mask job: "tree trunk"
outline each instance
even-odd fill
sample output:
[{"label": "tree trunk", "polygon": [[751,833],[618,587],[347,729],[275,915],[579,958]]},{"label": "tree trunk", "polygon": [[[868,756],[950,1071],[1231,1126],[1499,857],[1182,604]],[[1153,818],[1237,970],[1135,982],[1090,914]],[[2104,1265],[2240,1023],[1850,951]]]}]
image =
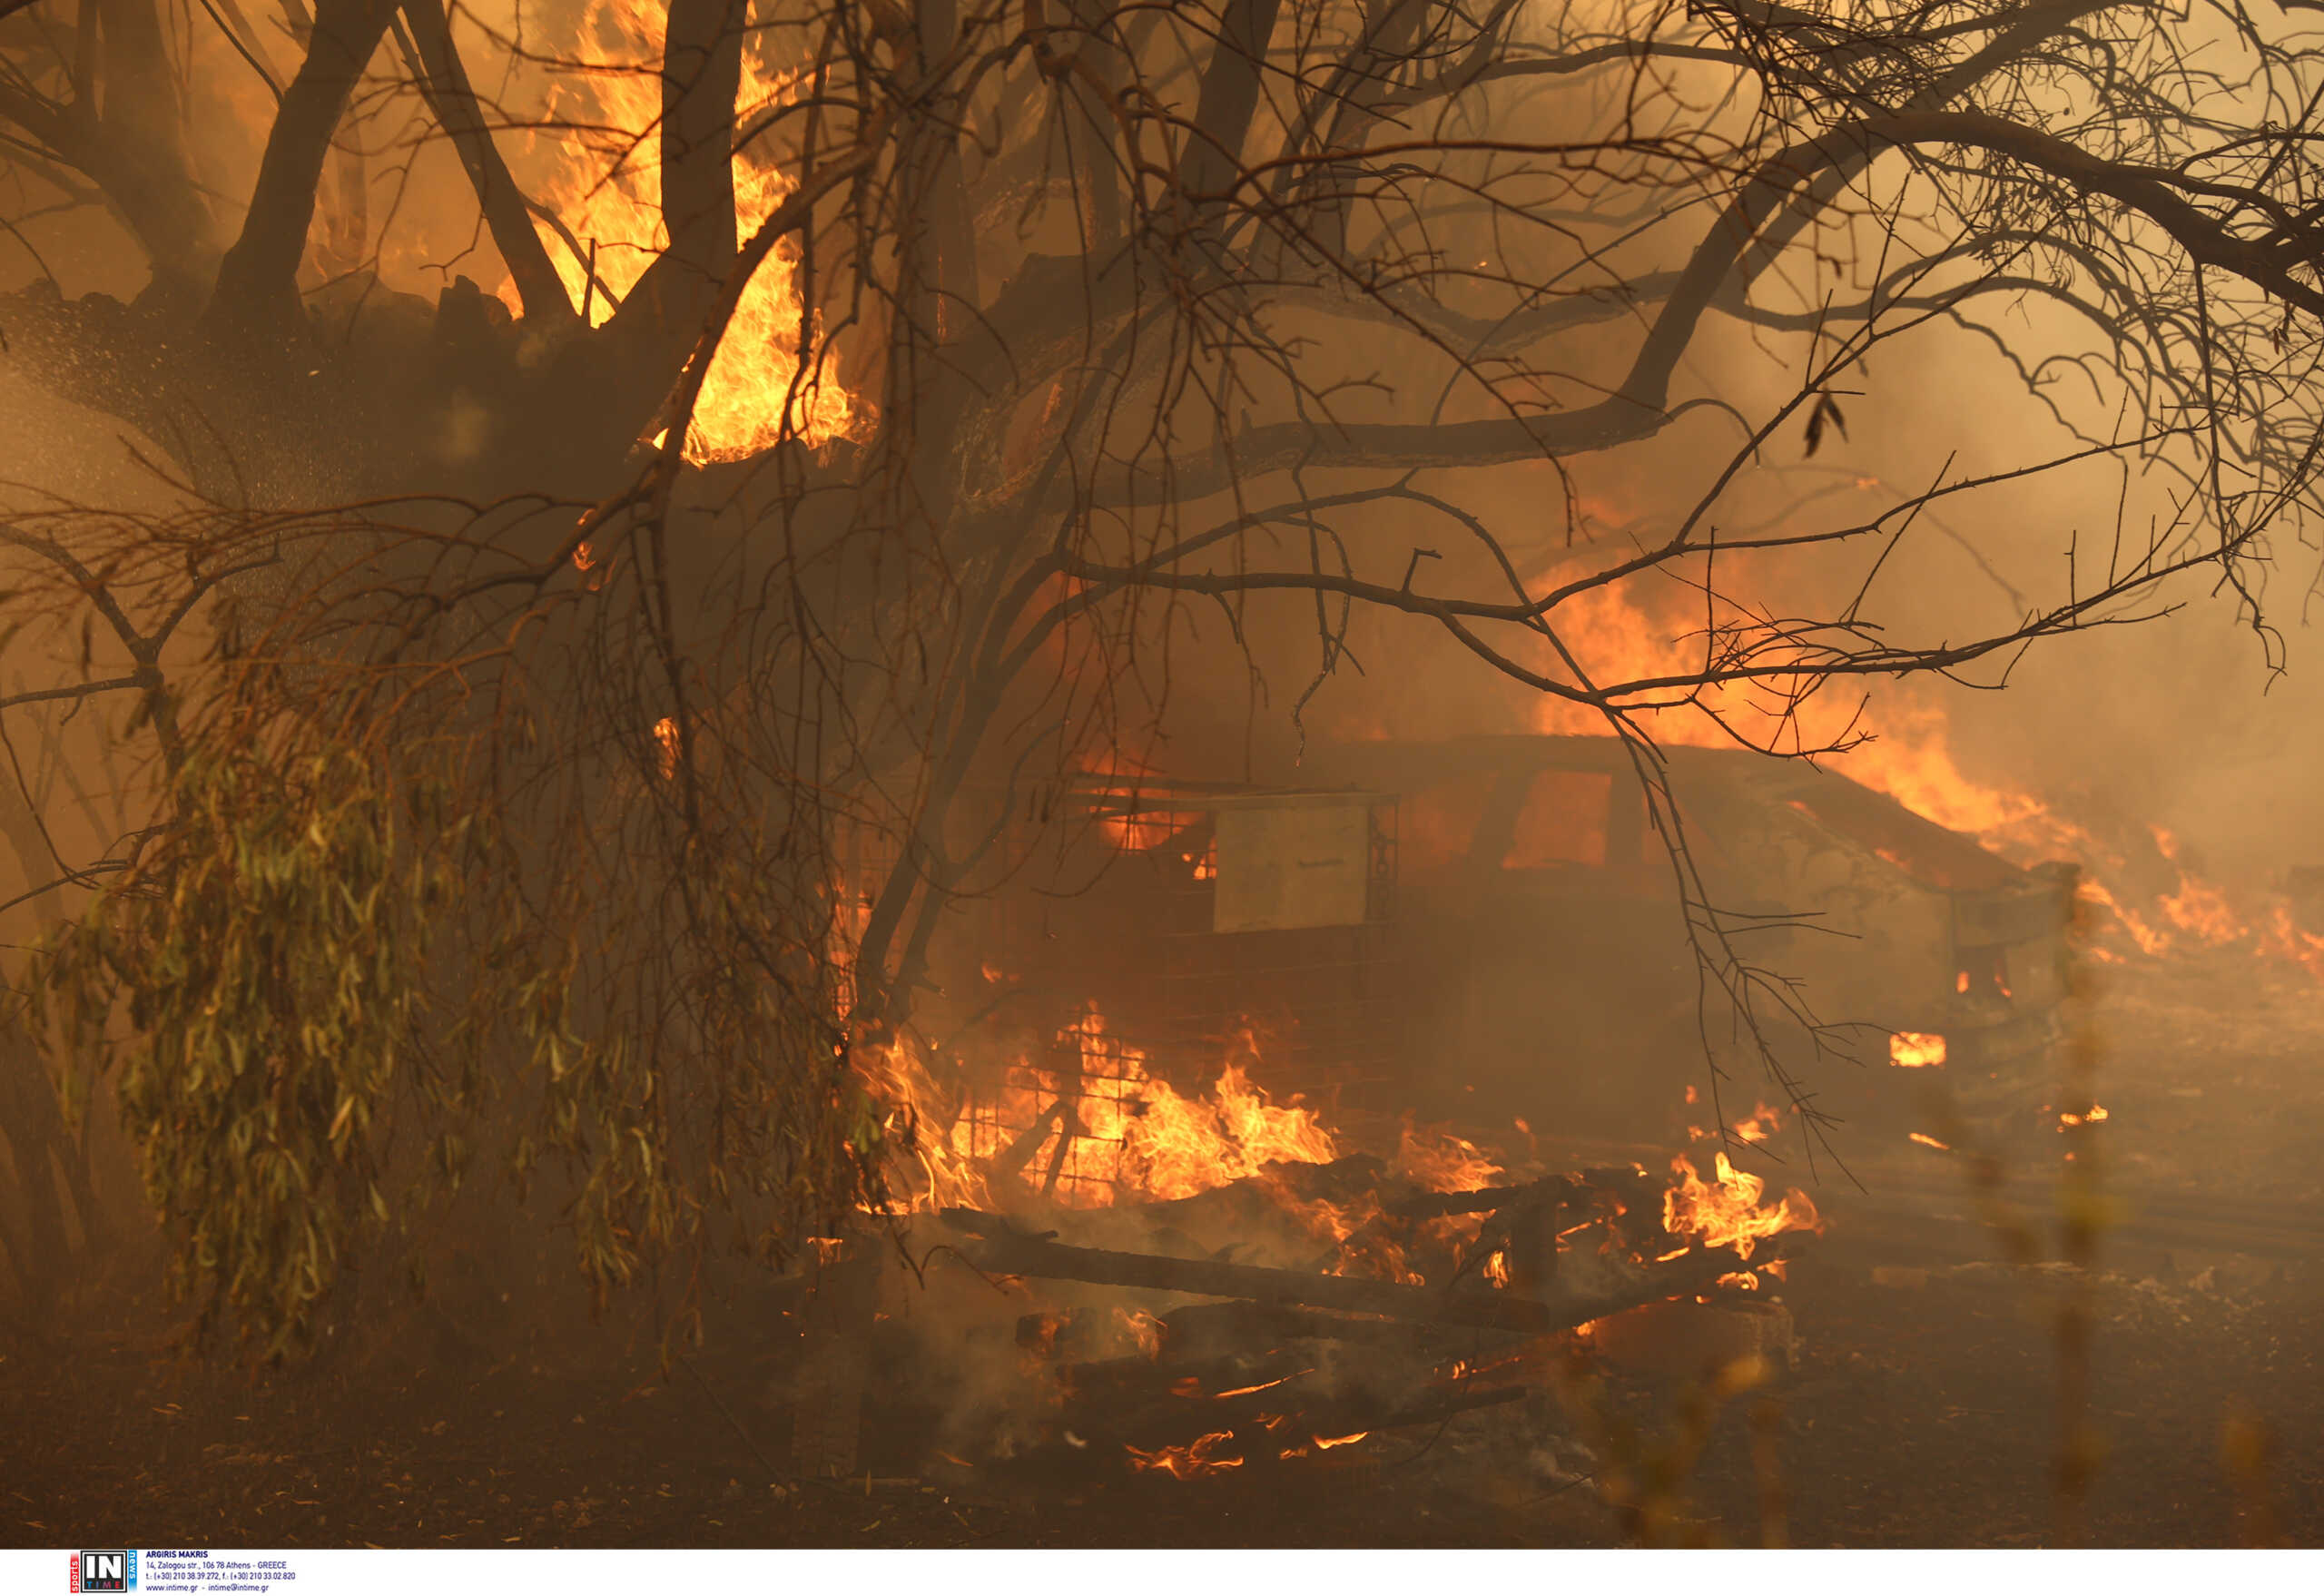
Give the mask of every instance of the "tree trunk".
[{"label": "tree trunk", "polygon": [[422,90],[438,123],[452,141],[477,194],[487,223],[518,291],[526,317],[549,328],[573,321],[576,313],[532,222],[524,197],[482,118],[440,0],[406,0],[403,9],[419,65]]},{"label": "tree trunk", "polygon": [[385,33],[389,11],[366,0],[326,0],[318,8],[310,52],[288,87],[267,143],[241,233],[222,260],[208,318],[214,330],[247,337],[281,338],[294,334],[302,324],[297,279],[326,158],[359,78]]}]

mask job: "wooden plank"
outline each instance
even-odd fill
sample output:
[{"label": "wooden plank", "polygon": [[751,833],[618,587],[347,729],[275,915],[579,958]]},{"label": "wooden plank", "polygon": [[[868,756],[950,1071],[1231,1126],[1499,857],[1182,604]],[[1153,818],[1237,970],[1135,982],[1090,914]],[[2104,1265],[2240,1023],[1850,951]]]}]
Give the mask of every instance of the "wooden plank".
[{"label": "wooden plank", "polygon": [[1569,1328],[1640,1304],[1704,1289],[1720,1275],[1758,1269],[1783,1256],[1782,1246],[1763,1242],[1748,1266],[1729,1248],[1694,1249],[1677,1259],[1649,1266],[1638,1281],[1606,1294],[1544,1301],[1482,1289],[1445,1290],[1359,1277],[1327,1276],[1260,1266],[1073,1246],[1017,1232],[997,1217],[962,1209],[946,1209],[942,1218],[976,1237],[960,1250],[975,1266],[989,1272],[1334,1309],[1413,1322],[1469,1325],[1531,1335]]}]

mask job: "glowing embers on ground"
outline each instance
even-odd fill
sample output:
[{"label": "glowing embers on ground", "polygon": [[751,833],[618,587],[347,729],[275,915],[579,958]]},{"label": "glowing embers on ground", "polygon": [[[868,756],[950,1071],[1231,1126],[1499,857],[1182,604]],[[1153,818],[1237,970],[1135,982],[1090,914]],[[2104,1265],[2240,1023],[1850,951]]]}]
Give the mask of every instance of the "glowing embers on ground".
[{"label": "glowing embers on ground", "polygon": [[1235,1439],[1231,1432],[1213,1432],[1186,1444],[1144,1450],[1132,1446],[1125,1448],[1137,1469],[1161,1472],[1183,1480],[1243,1466],[1245,1458],[1229,1451]]},{"label": "glowing embers on ground", "polygon": [[[641,0],[593,0],[582,20],[575,57],[586,71],[559,74],[550,94],[549,117],[563,133],[538,141],[536,153],[551,163],[540,196],[588,253],[579,259],[553,229],[542,228],[545,245],[576,309],[586,303],[591,325],[604,324],[670,245],[657,154],[663,114],[661,72],[665,10]],[[757,271],[743,294],[706,376],[686,441],[685,457],[696,462],[745,458],[790,435],[816,445],[855,434],[862,422],[859,404],[830,369],[802,369],[802,304],[793,261],[778,247]],[[796,186],[772,138],[747,139],[733,158],[737,232],[745,241]],[[762,129],[795,94],[794,73],[772,62],[767,53],[782,30],[763,30],[747,37],[735,126]],[[805,331],[811,346],[819,340],[812,318]]]},{"label": "glowing embers on ground", "polygon": [[[1248,1459],[1242,1448],[1246,1443],[1230,1431],[1213,1431],[1187,1443],[1147,1449],[1128,1446],[1124,1449],[1135,1472],[1159,1472],[1178,1479],[1195,1479],[1243,1467]],[[1274,1416],[1255,1426],[1265,1456],[1277,1463],[1315,1456],[1368,1439],[1370,1431],[1360,1431],[1335,1436],[1307,1435],[1301,1439],[1283,1433],[1293,1429],[1286,1419]]]},{"label": "glowing embers on ground", "polygon": [[[1528,1274],[1480,1283],[1473,1269],[1436,1273],[1442,1251],[1429,1252],[1432,1286],[1385,1286],[1342,1296],[1337,1308],[1312,1309],[1285,1279],[1286,1301],[1207,1302],[1166,1313],[1157,1346],[1127,1358],[1101,1313],[1070,1312],[1068,1335],[1044,1317],[1034,1338],[1056,1361],[1064,1394],[1059,1419],[1071,1447],[1100,1446],[1132,1472],[1188,1480],[1296,1459],[1319,1460],[1370,1433],[1394,1432],[1521,1398],[1577,1356],[1600,1304],[1634,1305],[1748,1288],[1779,1266],[1764,1236],[1817,1222],[1797,1194],[1772,1207],[1761,1206],[1762,1187],[1720,1160],[1721,1188],[1694,1191],[1674,1214],[1679,1235],[1665,1226],[1664,1184],[1634,1167],[1551,1175],[1471,1192],[1416,1197],[1412,1183],[1384,1176],[1379,1204],[1389,1216],[1455,1213],[1485,1205],[1494,1215],[1470,1256],[1529,1258]],[[1197,1296],[1250,1287],[1207,1276],[1223,1266],[1191,1253],[1205,1278],[1180,1277]],[[1493,1324],[1512,1339],[1497,1343],[1445,1325]],[[1120,1278],[1110,1254],[1098,1272],[1053,1276],[1090,1281]],[[1523,1283],[1532,1301],[1502,1306],[1494,1296]],[[1738,1269],[1733,1260],[1743,1250],[1758,1255]],[[1213,1234],[1195,1243],[1206,1251],[1220,1239]],[[1010,1269],[1005,1255],[989,1259],[990,1266]],[[1696,1241],[1720,1246],[1704,1256]]]},{"label": "glowing embers on ground", "polygon": [[1889,1060],[1892,1067],[1908,1069],[1944,1067],[1947,1059],[1946,1039],[1941,1033],[1907,1032],[1893,1033],[1889,1039]]}]

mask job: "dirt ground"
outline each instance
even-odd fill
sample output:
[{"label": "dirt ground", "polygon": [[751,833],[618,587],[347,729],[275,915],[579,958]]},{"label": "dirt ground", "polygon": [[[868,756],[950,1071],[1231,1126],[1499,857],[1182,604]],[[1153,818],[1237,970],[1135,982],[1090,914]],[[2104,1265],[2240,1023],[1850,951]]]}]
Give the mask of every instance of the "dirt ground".
[{"label": "dirt ground", "polygon": [[[960,1469],[932,1454],[927,1434],[876,1401],[862,1471],[841,1483],[784,1478],[784,1414],[766,1402],[770,1356],[735,1317],[693,1360],[666,1371],[644,1353],[581,1377],[523,1361],[453,1372],[409,1356],[394,1375],[305,1372],[253,1378],[171,1363],[149,1305],[93,1330],[0,1345],[0,1542],[25,1545],[1094,1546],[1604,1546],[1632,1534],[1599,1491],[1622,1456],[1585,1447],[1569,1414],[1546,1395],[1348,1446],[1317,1460],[1191,1481]],[[2102,1273],[2086,1283],[2094,1323],[2090,1409],[2106,1447],[2086,1503],[2086,1540],[2111,1546],[2211,1546],[2270,1533],[2297,1545],[2324,1544],[2324,1190],[2311,1142],[2324,1103],[2324,992],[2290,978],[2224,981],[2200,973],[2107,1000],[2108,1166],[2120,1208]],[[2070,1276],[2004,1265],[1943,1155],[1911,1146],[1856,1161],[1868,1192],[1819,1189],[1831,1230],[1782,1290],[1802,1341],[1791,1371],[1722,1410],[1686,1488],[1700,1534],[1733,1544],[1760,1540],[1774,1481],[1787,1540],[1803,1546],[2024,1546],[2059,1542],[2057,1302]],[[1697,1385],[1640,1377],[1613,1382],[1608,1401],[1653,1450]],[[2262,1421],[2265,1454],[2237,1468],[2222,1457],[2222,1423],[2241,1413]],[[2025,1171],[2019,1200],[2044,1201],[2039,1170]]]}]

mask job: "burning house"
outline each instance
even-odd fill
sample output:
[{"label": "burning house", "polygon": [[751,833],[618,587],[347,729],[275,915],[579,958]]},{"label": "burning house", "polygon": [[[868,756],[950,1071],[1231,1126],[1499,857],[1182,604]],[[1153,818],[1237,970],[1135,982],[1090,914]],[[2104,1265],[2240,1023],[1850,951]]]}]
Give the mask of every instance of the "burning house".
[{"label": "burning house", "polygon": [[[1694,964],[1667,853],[1621,744],[1609,738],[1519,736],[1438,744],[1356,744],[1321,751],[1308,765],[1319,783],[1303,788],[1092,780],[1061,795],[1069,813],[959,939],[975,962],[953,976],[979,997],[962,1029],[1077,1038],[1068,1053],[1093,1058],[1082,1011],[1102,1013],[1108,1048],[1158,1060],[1215,1060],[1237,1041],[1266,1055],[1265,1081],[1346,1118],[1415,1109],[1441,1118],[1518,1118],[1567,1133],[1658,1135],[1705,1064]],[[1964,1101],[2000,1108],[2023,1097],[2054,1025],[2073,882],[2070,869],[2024,870],[1842,775],[1738,750],[1670,749],[1669,776],[1703,882],[1746,956],[1794,981],[1807,1008],[1856,1042],[1856,1069],[1827,1069],[1817,1083],[1841,1114],[1890,1119],[1913,1080],[1893,1070],[1938,1067]]]},{"label": "burning house", "polygon": [[[1627,749],[1610,737],[1521,736],[1437,744],[1358,744],[1324,753],[1316,766],[1398,796],[1403,962],[1414,990],[1412,1047],[1464,1060],[1464,1086],[1489,1077],[1537,1123],[1614,1130],[1673,1100],[1703,1063],[1696,971],[1666,841],[1654,828]],[[1901,1095],[1889,1068],[1942,1066],[1963,1098],[2000,1107],[2026,1091],[2053,1029],[2073,888],[2072,867],[2023,868],[1838,773],[1736,748],[1669,747],[1667,779],[1704,890],[1742,956],[1787,980],[1816,1017],[1854,1040],[1855,1069],[1825,1068],[1815,1083],[1836,1114],[1883,1117]],[[1730,1058],[1748,1094],[1757,1065]],[[1777,1034],[1777,1046],[1804,1047],[1802,1037]]]},{"label": "burning house", "polygon": [[[1104,1439],[1115,1465],[1185,1474],[1315,1455],[1383,1432],[1518,1399],[1541,1384],[1583,1326],[1614,1323],[1611,1345],[1651,1342],[1623,1317],[1676,1299],[1724,1321],[1775,1324],[1779,1306],[1712,1306],[1780,1270],[1788,1234],[1819,1226],[1804,1195],[1774,1196],[1720,1149],[1709,1158],[1571,1168],[1492,1144],[1477,1082],[1507,1088],[1525,1141],[1546,1076],[1608,1069],[1514,1041],[1556,1034],[1541,1004],[1572,1014],[1571,988],[1506,973],[1573,965],[1594,938],[1600,970],[1636,968],[1643,948],[1668,948],[1673,917],[1636,819],[1625,833],[1605,747],[1532,737],[1434,750],[1344,749],[1319,763],[1365,777],[1344,786],[1290,788],[1095,776],[1023,803],[1033,823],[1019,878],[966,914],[940,1001],[922,1011],[933,1043],[891,1042],[861,1059],[916,1152],[896,1193],[914,1240],[986,1276],[1027,1282],[1010,1335],[1035,1374],[1016,1392],[1017,1422],[980,1429],[1038,1452]],[[1865,916],[1856,928],[1925,927],[1955,898],[1877,852],[1910,847],[1922,872],[1978,870],[1968,913],[2001,899],[2048,901],[2038,885],[1941,828],[1890,823],[1890,833],[1820,832],[1826,851],[1852,839],[1872,871],[1905,875],[1892,921]],[[1907,1019],[1955,1022],[1940,964],[1965,945],[1947,919],[1891,961],[1887,991],[1913,993]],[[861,1402],[862,1378],[818,1381],[800,1428],[822,1461],[847,1465],[829,1409]],[[824,1292],[823,1368],[878,1294],[859,1284]],[[1736,816],[1781,825],[1797,786],[1719,792]],[[1678,1103],[1692,1054],[1630,1071]],[[1509,979],[1501,1033],[1478,1024],[1480,980]],[[1628,1019],[1661,1016],[1680,987],[1646,980]],[[877,1268],[878,1246],[850,1243],[834,1281]],[[1455,1059],[1470,1089],[1423,1123]],[[1629,1040],[1635,1059],[1673,1044],[1649,1022]],[[2037,949],[2059,928],[2039,921],[2005,945]],[[1492,942],[1511,959],[1461,968]],[[1511,886],[1486,891],[1480,868],[1506,872]],[[859,1304],[852,1329],[832,1305]]]},{"label": "burning house", "polygon": [[[1184,1475],[1304,1457],[1538,1390],[1580,1334],[1614,1354],[1713,1345],[1654,1316],[1696,1312],[1746,1352],[1782,1345],[1781,1307],[1744,1296],[1819,1217],[1803,1194],[1776,1196],[1719,1148],[1708,1158],[1575,1168],[1543,1160],[1538,1135],[1667,1140],[1705,1067],[1689,950],[1667,855],[1620,744],[1605,738],[1512,736],[1434,744],[1351,744],[1317,752],[1298,787],[1096,774],[1014,803],[1010,881],[965,908],[925,1023],[941,1045],[891,1044],[868,1064],[920,1153],[898,1193],[913,1236],[986,1276],[1024,1282],[1011,1339],[1026,1371],[1012,1424],[985,1425],[1034,1453],[1100,1440],[1117,1466]],[[1797,975],[1807,1000],[1864,1038],[1864,1069],[1828,1090],[1866,1118],[1891,1124],[1925,1070],[1943,1070],[1965,1102],[2017,1103],[2054,1024],[2073,872],[2024,870],[1840,775],[1737,752],[1677,748],[1668,773],[1705,886],[1741,916],[1752,956]],[[875,1270],[874,1247],[856,1242],[846,1268]],[[1766,1108],[1739,1139],[1758,1139],[1781,1118]],[[827,1448],[833,1425],[818,1417],[801,1430]]]}]

